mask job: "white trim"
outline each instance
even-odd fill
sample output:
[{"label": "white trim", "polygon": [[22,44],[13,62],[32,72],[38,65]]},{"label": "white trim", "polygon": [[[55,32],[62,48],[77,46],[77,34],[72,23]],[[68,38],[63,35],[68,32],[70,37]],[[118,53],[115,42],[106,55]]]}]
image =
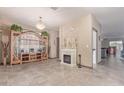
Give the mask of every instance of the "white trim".
[{"label": "white trim", "polygon": [[[61,64],[64,64],[69,65],[73,67],[76,66],[76,49],[62,49],[61,52]],[[65,54],[72,56],[71,57],[71,64],[64,63],[63,58],[64,53]]]}]

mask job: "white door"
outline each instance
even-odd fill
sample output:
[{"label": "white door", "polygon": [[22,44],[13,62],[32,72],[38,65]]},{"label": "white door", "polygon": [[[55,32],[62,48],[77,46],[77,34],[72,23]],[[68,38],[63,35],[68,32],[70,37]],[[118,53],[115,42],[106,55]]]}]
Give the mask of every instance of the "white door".
[{"label": "white door", "polygon": [[93,37],[92,35],[93,39],[92,38],[93,42],[93,46],[92,48],[93,56],[93,64],[96,64],[97,63],[96,60],[97,62],[96,57],[97,57],[96,54],[97,42],[97,32],[93,30]]}]

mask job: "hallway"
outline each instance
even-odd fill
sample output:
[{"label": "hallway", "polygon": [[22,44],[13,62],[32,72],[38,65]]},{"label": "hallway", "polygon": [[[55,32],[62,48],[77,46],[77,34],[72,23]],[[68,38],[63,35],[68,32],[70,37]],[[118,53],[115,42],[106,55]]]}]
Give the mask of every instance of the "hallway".
[{"label": "hallway", "polygon": [[114,84],[113,85],[115,84],[116,85],[114,82],[117,81],[119,85],[120,82],[120,84],[124,84],[124,71],[123,73],[124,69],[124,60],[120,60],[119,58],[112,55],[113,56],[108,57],[110,58],[105,59],[100,63],[98,64],[100,65],[96,65],[98,66],[94,69],[103,75],[103,73],[105,77],[106,75],[107,80],[113,81],[110,85]]},{"label": "hallway", "polygon": [[124,85],[124,61],[120,61],[120,60],[115,58],[111,56],[110,58],[106,59],[102,62],[94,69],[84,68],[86,67],[80,68],[74,67],[74,68],[66,66],[67,65],[61,65],[60,62],[57,61],[57,59],[51,59],[46,62],[41,63],[39,62],[24,64],[20,65],[16,65],[4,67],[5,66],[0,66],[0,85],[48,85],[70,85],[91,85]]}]

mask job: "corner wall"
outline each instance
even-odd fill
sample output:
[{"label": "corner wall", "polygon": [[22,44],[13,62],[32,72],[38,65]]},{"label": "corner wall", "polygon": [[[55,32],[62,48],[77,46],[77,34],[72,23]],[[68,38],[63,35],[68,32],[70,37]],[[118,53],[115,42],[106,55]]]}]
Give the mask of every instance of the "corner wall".
[{"label": "corner wall", "polygon": [[[91,39],[92,35],[92,31],[91,33],[92,28],[91,17],[91,15],[86,15],[88,16],[85,16],[81,18],[79,23],[78,32],[77,31],[78,35],[78,48],[77,46],[78,53],[77,51],[78,55],[81,54],[81,64],[84,66],[88,67],[92,67],[92,40],[91,42],[92,38]],[[77,57],[78,59],[78,56]]]},{"label": "corner wall", "polygon": [[57,37],[59,37],[59,31],[48,31],[49,35],[49,58],[56,58],[57,56]]},{"label": "corner wall", "polygon": [[[93,56],[92,49],[92,29],[93,27],[97,29],[98,33],[98,37],[99,36],[101,28],[99,23],[97,22],[95,18],[94,19],[90,13],[89,15],[85,16],[83,16],[78,20],[68,23],[64,25],[60,26],[59,32],[60,34],[59,33],[60,41],[60,52],[62,48],[67,49],[65,48],[70,49],[72,49],[73,48],[77,50],[77,62],[79,62],[79,53],[81,56],[81,64],[84,66],[92,68],[93,67],[92,54]],[[99,55],[97,59],[99,63],[101,60],[101,42],[102,41],[98,40],[98,55]],[[74,47],[69,47],[67,44],[66,46],[64,42],[68,42],[66,41],[72,42],[73,46]],[[76,41],[78,42],[73,42]],[[61,56],[61,51],[60,54]]]}]

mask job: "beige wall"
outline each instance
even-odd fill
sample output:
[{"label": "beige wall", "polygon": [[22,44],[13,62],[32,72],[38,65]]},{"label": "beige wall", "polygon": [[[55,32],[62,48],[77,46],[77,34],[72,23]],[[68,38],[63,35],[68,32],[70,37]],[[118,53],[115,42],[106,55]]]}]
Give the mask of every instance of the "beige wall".
[{"label": "beige wall", "polygon": [[56,58],[57,56],[57,37],[59,37],[59,31],[48,31],[49,35],[49,50],[50,48],[49,53],[49,58]]},{"label": "beige wall", "polygon": [[64,48],[69,49],[76,49],[76,45],[77,41],[76,43],[77,39],[77,35],[78,29],[77,30],[78,26],[78,23],[76,21],[72,22],[74,21],[71,22],[64,25],[61,25],[59,28],[59,32],[60,44],[59,48],[60,46],[60,50],[59,54],[60,52],[59,57],[60,60],[61,56],[61,49],[66,49]]},{"label": "beige wall", "polygon": [[80,19],[78,33],[78,44],[77,51],[78,49],[78,54],[81,54],[82,58],[81,57],[82,63],[81,61],[82,65],[89,67],[92,67],[92,49],[91,51],[92,45],[91,38],[92,34],[91,29],[92,31],[91,15],[89,15],[84,17],[83,17]]},{"label": "beige wall", "polygon": [[[99,31],[100,31],[101,27],[100,29],[100,24],[95,20],[97,19],[93,19],[92,15],[89,14],[89,15],[81,17],[80,19],[66,24],[61,26],[60,27],[60,31],[59,29],[60,33],[59,35],[60,37],[60,50],[64,48],[68,48],[70,49],[72,48],[76,48],[77,50],[77,63],[79,60],[78,55],[81,54],[81,64],[88,67],[92,67],[93,66],[92,63],[92,27],[94,27]],[[101,61],[101,50],[100,52],[101,48],[101,41],[98,41],[98,54],[99,56],[98,61]],[[73,47],[69,46],[66,43],[66,47],[65,46],[64,42],[67,41],[65,42],[69,41],[70,38],[71,43],[72,41]],[[77,43],[77,47],[75,46]],[[99,35],[100,32],[98,32]],[[66,40],[65,39],[66,37]],[[77,42],[74,42],[75,41]]]}]

